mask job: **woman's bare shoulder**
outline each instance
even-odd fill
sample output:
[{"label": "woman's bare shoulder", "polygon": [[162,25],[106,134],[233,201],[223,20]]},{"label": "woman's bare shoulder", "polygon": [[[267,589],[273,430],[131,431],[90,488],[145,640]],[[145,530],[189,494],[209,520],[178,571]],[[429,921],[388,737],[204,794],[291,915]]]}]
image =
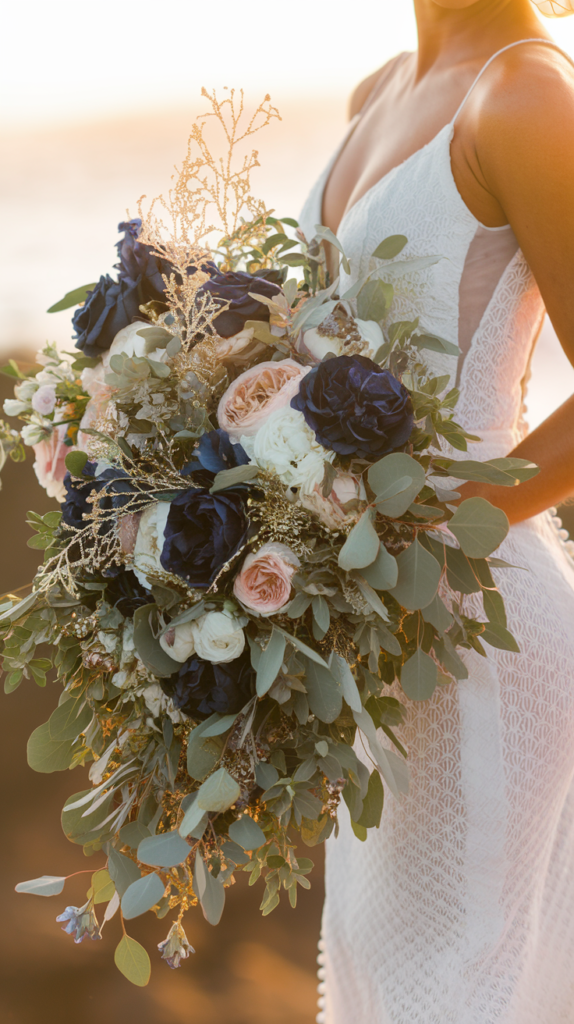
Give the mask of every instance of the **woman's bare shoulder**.
[{"label": "woman's bare shoulder", "polygon": [[392,73],[394,67],[407,55],[406,52],[401,52],[392,58],[376,71],[367,77],[356,87],[351,96],[349,104],[349,119],[351,119],[361,112],[371,94],[380,83]]}]

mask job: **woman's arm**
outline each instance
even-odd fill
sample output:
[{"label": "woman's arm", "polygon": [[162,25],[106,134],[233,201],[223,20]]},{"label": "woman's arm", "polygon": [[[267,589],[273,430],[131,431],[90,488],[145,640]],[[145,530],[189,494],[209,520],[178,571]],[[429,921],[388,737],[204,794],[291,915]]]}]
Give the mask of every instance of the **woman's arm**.
[{"label": "woman's arm", "polygon": [[[574,68],[556,51],[542,47],[521,47],[507,55],[498,76],[480,96],[480,106],[476,116],[475,175],[485,189],[498,204],[511,225],[538,284],[549,315],[566,355],[574,366]],[[534,479],[513,489],[467,483],[461,490],[464,498],[478,493],[505,511],[511,523],[518,523],[574,495],[574,397],[568,400],[509,454],[535,462],[542,470]]]}]

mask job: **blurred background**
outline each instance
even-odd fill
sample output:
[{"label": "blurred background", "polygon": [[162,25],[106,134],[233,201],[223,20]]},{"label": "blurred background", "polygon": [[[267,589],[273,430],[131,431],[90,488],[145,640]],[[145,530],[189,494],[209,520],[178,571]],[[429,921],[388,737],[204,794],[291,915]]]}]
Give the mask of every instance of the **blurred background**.
[{"label": "blurred background", "polygon": [[[344,131],[348,97],[355,84],[399,51],[417,46],[410,0],[355,0],[351,20],[348,3],[243,6],[231,0],[202,5],[179,0],[162,7],[150,0],[101,0],[96,7],[79,0],[30,1],[11,5],[3,13],[3,51],[0,66],[0,227],[0,359],[30,360],[47,339],[72,347],[69,312],[49,316],[44,311],[66,292],[113,269],[117,224],[144,193],[151,198],[166,190],[173,167],[183,158],[192,121],[207,108],[200,89],[244,88],[247,104],[255,105],[269,92],[282,117],[254,139],[261,165],[252,176],[253,191],[281,216],[297,216],[308,190]],[[259,893],[239,884],[229,892],[222,924],[213,930],[196,911],[189,915],[188,937],[198,952],[175,973],[157,960],[148,989],[131,987],[112,966],[119,922],[107,924],[103,942],[75,945],[53,920],[65,904],[81,902],[87,885],[81,877],[68,883],[64,895],[50,899],[13,894],[15,882],[44,873],[62,874],[100,865],[97,855],[89,861],[59,833],[59,811],[67,795],[81,788],[81,780],[66,775],[36,775],[26,766],[25,743],[31,730],[46,719],[58,700],[54,689],[24,683],[12,696],[2,698],[0,751],[3,821],[0,876],[0,1024],[54,1024],[80,1018],[86,1024],[135,1018],[142,1024],[306,1024],[315,1020],[315,960],[323,892],[320,863],[295,912],[285,904],[264,920],[258,913]],[[52,505],[36,484],[30,461],[23,466],[6,465],[0,493],[0,593],[29,583],[35,571],[36,553],[27,548],[26,510],[47,511]],[[533,428],[574,391],[574,372],[561,350],[550,325],[546,324],[534,358],[528,397],[529,422]],[[167,933],[167,923],[151,919],[132,922],[132,933],[151,949]],[[574,18],[550,23],[558,42],[574,55]],[[8,379],[1,378],[0,399],[12,393]]]}]

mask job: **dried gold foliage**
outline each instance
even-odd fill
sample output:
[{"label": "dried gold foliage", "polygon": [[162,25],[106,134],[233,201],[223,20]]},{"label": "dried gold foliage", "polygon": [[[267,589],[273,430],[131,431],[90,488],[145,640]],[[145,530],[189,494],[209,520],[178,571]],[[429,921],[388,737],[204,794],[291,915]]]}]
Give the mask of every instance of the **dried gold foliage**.
[{"label": "dried gold foliage", "polygon": [[[201,269],[189,276],[187,271],[190,266],[201,268],[212,256],[205,246],[207,236],[216,229],[228,236],[245,233],[243,214],[248,214],[250,221],[258,220],[257,238],[265,238],[265,203],[252,197],[250,178],[253,168],[259,166],[257,150],[242,156],[238,155],[238,147],[272,120],[280,117],[268,94],[249,119],[245,112],[243,91],[230,90],[225,99],[220,101],[215,94],[203,89],[202,94],[211,103],[211,109],[199,116],[191,131],[183,164],[172,177],[172,185],[167,194],[153,199],[146,214],[143,209],[144,195],[139,199],[138,208],[142,223],[139,240],[151,246],[156,254],[173,265],[175,273],[163,278],[166,288],[166,301],[175,319],[173,330],[187,346],[197,334],[214,334],[213,320],[225,307],[206,296],[196,303],[196,292],[208,277]],[[215,119],[224,136],[226,155],[218,158],[212,154],[205,138],[205,128],[208,118]]]}]

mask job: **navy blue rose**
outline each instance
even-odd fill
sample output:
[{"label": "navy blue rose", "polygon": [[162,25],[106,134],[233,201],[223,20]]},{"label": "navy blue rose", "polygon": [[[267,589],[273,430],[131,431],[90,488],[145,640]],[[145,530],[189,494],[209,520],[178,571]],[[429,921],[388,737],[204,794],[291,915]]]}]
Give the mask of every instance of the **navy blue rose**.
[{"label": "navy blue rose", "polygon": [[[169,278],[174,270],[172,263],[154,253],[152,247],[138,240],[142,222],[138,217],[129,221],[119,223],[118,230],[124,232],[124,236],[116,245],[120,262],[116,265],[120,281],[124,280],[138,285],[142,303],[153,301],[164,301],[165,287],[163,276]],[[200,268],[211,275],[217,271],[214,262],[206,261]],[[193,275],[199,268],[193,265],[187,268],[188,276]],[[181,275],[176,274],[177,283],[181,284]]]},{"label": "navy blue rose", "polygon": [[164,534],[165,539],[160,561],[165,570],[182,578],[192,587],[200,589],[209,587],[225,563],[235,555],[245,542],[249,525],[241,495],[230,491],[212,495],[204,488],[185,490],[171,502]]},{"label": "navy blue rose", "polygon": [[291,406],[302,413],[320,444],[342,456],[353,455],[373,462],[402,447],[410,436],[414,422],[412,402],[408,391],[397,378],[370,359],[359,355],[349,356],[344,355],[325,360],[303,377],[298,394],[291,400]]},{"label": "navy blue rose", "polygon": [[126,280],[116,282],[108,275],[104,275],[92,291],[88,292],[84,306],[77,309],[72,320],[75,336],[75,346],[90,358],[96,358],[109,349],[117,333],[132,322],[139,314],[140,296],[137,282]]},{"label": "navy blue rose", "polygon": [[149,603],[152,599],[149,591],[142,587],[134,573],[122,567],[114,567],[113,575],[107,573],[103,574],[112,577],[107,581],[106,592],[106,599],[109,604],[117,608],[121,614],[130,618],[138,608]]},{"label": "navy blue rose", "polygon": [[194,458],[182,468],[182,475],[188,475],[203,470],[212,476],[221,471],[248,464],[250,459],[241,445],[232,443],[227,432],[219,427],[202,435],[197,447],[194,452]]},{"label": "navy blue rose", "polygon": [[228,663],[213,664],[195,655],[182,665],[178,672],[167,679],[161,680],[162,689],[172,700],[175,706],[191,717],[202,716],[206,718],[214,713],[225,714],[234,714],[240,711],[255,693],[255,674],[248,655],[244,654],[238,658]]},{"label": "navy blue rose", "polygon": [[[92,511],[93,506],[89,499],[94,491],[106,491],[99,503],[100,510],[110,514],[103,519],[100,529],[101,534],[108,533],[117,519],[116,512],[125,506],[136,493],[127,473],[120,468],[110,467],[96,477],[96,463],[88,461],[83,467],[81,479],[73,478],[68,471],[64,478],[66,497],[61,507],[62,513],[62,521],[65,525],[78,529],[84,528],[87,524],[82,516]],[[142,495],[142,504],[145,499]]]},{"label": "navy blue rose", "polygon": [[266,305],[250,297],[250,293],[257,293],[271,299],[281,291],[278,285],[263,278],[240,272],[231,272],[227,273],[217,273],[199,288],[197,294],[198,298],[209,293],[218,304],[230,303],[229,308],[217,316],[212,323],[220,336],[225,338],[233,336],[243,330],[247,320],[253,320],[269,322],[269,311]]}]

